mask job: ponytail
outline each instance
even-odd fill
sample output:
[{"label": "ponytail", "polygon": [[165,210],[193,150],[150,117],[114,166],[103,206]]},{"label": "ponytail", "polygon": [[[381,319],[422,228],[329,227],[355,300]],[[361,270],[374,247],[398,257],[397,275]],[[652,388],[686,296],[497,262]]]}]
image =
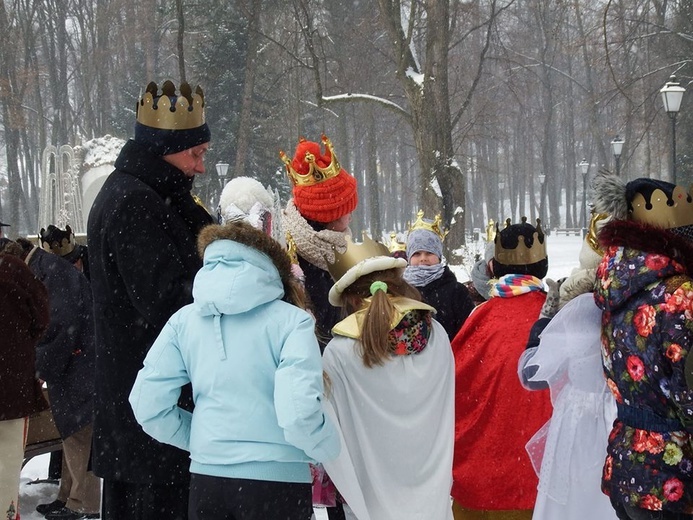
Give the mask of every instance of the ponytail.
[{"label": "ponytail", "polygon": [[363,308],[366,298],[371,297],[370,305],[366,309],[361,327],[360,352],[364,365],[369,368],[378,365],[383,365],[393,352],[393,346],[388,338],[392,327],[392,321],[395,314],[395,309],[391,301],[391,297],[405,297],[421,301],[420,292],[405,282],[402,277],[402,269],[389,269],[368,274],[360,278],[343,292],[342,297],[345,304],[344,309],[350,314]]}]

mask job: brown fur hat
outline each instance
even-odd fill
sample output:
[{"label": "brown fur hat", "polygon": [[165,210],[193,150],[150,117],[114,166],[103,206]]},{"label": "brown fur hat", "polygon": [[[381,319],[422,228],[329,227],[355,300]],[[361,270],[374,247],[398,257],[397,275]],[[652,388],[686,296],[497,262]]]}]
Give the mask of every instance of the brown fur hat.
[{"label": "brown fur hat", "polygon": [[213,242],[219,240],[230,240],[255,249],[268,256],[278,270],[282,283],[286,288],[292,279],[291,262],[286,250],[275,240],[263,232],[243,221],[237,221],[219,225],[210,225],[203,228],[198,237],[198,251],[201,257],[204,257],[204,250]]}]

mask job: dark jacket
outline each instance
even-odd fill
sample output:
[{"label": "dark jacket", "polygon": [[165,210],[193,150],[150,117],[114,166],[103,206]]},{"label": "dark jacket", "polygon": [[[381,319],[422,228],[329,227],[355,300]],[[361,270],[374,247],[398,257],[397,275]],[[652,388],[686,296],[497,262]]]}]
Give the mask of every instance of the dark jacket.
[{"label": "dark jacket", "polygon": [[39,383],[35,376],[35,347],[48,325],[49,313],[48,295],[45,287],[20,258],[7,254],[0,254],[0,324],[2,332],[2,341],[0,341],[0,380],[2,384],[0,395],[0,421],[19,419],[47,409],[48,404],[43,397]]},{"label": "dark jacket", "polygon": [[35,275],[47,287],[50,306],[50,322],[45,334],[36,347],[36,371],[39,377],[46,381],[53,417],[61,438],[65,439],[91,423],[93,418],[94,358],[94,322],[90,287],[86,277],[69,262],[36,246],[28,256],[28,265]]},{"label": "dark jacket", "polygon": [[602,347],[604,374],[617,403],[618,415],[609,438],[601,488],[618,501],[639,508],[690,514],[693,509],[693,392],[687,386],[684,371],[686,361],[693,348],[693,322],[690,317],[693,306],[693,244],[669,231],[632,222],[614,221],[604,227],[599,236],[606,253],[597,271],[596,305],[602,309]]},{"label": "dark jacket", "polygon": [[93,464],[95,473],[101,477],[133,483],[144,482],[163,484],[168,482],[185,483],[189,480],[187,452],[159,443],[144,433],[134,418],[128,397],[138,372],[149,349],[170,316],[179,309],[192,301],[191,288],[194,276],[201,264],[196,247],[196,236],[202,227],[212,222],[212,217],[191,197],[192,178],[130,140],[125,144],[115,164],[115,171],[108,177],[93,204],[88,221],[88,245],[95,316],[97,350]]},{"label": "dark jacket", "polygon": [[474,305],[468,290],[462,283],[458,282],[456,277],[446,264],[442,276],[426,285],[417,288],[420,292],[424,301],[436,309],[435,319],[444,327],[451,342],[473,309]]},{"label": "dark jacket", "polygon": [[300,266],[305,276],[305,281],[304,286],[310,300],[311,308],[316,320],[316,334],[322,352],[332,338],[332,327],[338,323],[342,317],[342,309],[331,305],[328,300],[329,291],[335,283],[328,271],[323,270],[307,261],[299,255],[298,258]]}]

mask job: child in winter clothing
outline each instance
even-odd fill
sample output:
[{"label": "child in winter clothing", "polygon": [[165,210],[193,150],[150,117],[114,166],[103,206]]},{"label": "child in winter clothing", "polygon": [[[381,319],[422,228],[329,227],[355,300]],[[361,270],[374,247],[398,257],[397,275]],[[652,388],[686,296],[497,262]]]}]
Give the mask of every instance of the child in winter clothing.
[{"label": "child in winter clothing", "polygon": [[490,263],[493,276],[489,300],[476,307],[452,342],[456,369],[455,408],[456,431],[452,491],[456,519],[498,518],[520,520],[530,520],[536,497],[537,478],[525,449],[526,442],[551,416],[551,404],[548,392],[530,392],[522,388],[516,374],[518,360],[525,348],[531,327],[537,319],[546,298],[542,281],[548,269],[545,235],[539,224],[535,228],[523,218],[520,224],[510,224],[509,218],[504,229],[496,233],[494,241],[494,256]]},{"label": "child in winter clothing", "polygon": [[602,364],[607,383],[617,403],[617,417],[609,436],[602,478],[602,491],[609,496],[619,519],[690,519],[693,511],[693,392],[685,380],[685,365],[693,347],[693,277],[693,199],[686,188],[650,178],[640,178],[626,183],[622,177],[600,172],[595,181],[595,209],[601,213],[610,213],[614,220],[601,229],[599,240],[606,253],[597,269],[595,300],[601,311]]},{"label": "child in winter clothing", "polygon": [[[604,253],[598,249],[596,234],[599,222],[603,222],[604,215],[595,214],[579,256],[580,265],[560,284],[547,279],[549,294],[541,313],[542,318],[535,323],[537,339],[535,344],[530,344],[518,363],[521,382],[525,388],[533,389],[550,387],[553,406],[552,418],[531,438],[526,447],[539,478],[538,493],[532,520],[581,520],[585,518],[596,520],[616,520],[616,515],[608,499],[600,491],[601,471],[609,433],[616,415],[616,403],[606,384],[601,363],[601,312],[594,302],[593,291],[596,279],[596,269]],[[556,305],[547,305],[551,299]]]},{"label": "child in winter clothing", "polygon": [[347,517],[362,520],[391,520],[414,519],[451,520],[450,496],[452,456],[454,433],[454,386],[452,354],[445,329],[432,318],[433,308],[421,301],[417,291],[401,278],[406,260],[391,257],[386,247],[367,239],[361,247],[350,244],[341,262],[339,257],[330,270],[336,281],[329,293],[330,304],[345,307],[348,316],[332,329],[334,337],[324,351],[323,365],[330,382],[328,398],[343,438],[343,449],[338,460],[325,463],[325,468],[345,500]]},{"label": "child in winter clothing", "polygon": [[[189,505],[189,519],[227,518],[223,514],[238,518],[267,516],[266,506],[271,502],[273,518],[309,519],[312,510],[309,462],[331,459],[339,453],[339,440],[332,423],[324,417],[322,407],[323,385],[320,352],[314,332],[314,319],[299,307],[304,297],[291,272],[289,256],[277,242],[245,222],[208,226],[201,233],[197,244],[205,262],[193,281],[193,302],[172,315],[148,354],[129,397],[136,419],[150,436],[190,452],[191,487]],[[192,382],[195,407],[192,414],[176,406],[181,387]]]},{"label": "child in winter clothing", "polygon": [[419,211],[417,220],[410,230],[407,237],[406,253],[409,264],[405,270],[403,276],[404,280],[419,290],[424,301],[436,309],[436,319],[445,329],[451,342],[474,307],[468,288],[458,281],[453,272],[443,262],[443,240],[444,234],[440,227],[440,215],[432,222],[423,220],[423,211]]}]

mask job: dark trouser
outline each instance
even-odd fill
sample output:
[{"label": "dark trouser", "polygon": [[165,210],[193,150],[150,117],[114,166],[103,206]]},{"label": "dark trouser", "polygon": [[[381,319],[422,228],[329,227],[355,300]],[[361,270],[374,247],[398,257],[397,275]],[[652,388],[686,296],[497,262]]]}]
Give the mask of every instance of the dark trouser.
[{"label": "dark trouser", "polygon": [[62,450],[51,451],[50,456],[48,470],[48,479],[59,480],[61,477],[62,464],[63,454]]},{"label": "dark trouser", "polygon": [[632,505],[624,503],[617,496],[612,496],[610,499],[617,516],[621,520],[686,520],[693,519],[693,515],[689,515],[681,513],[676,513],[664,511],[658,511],[650,510],[634,507]]},{"label": "dark trouser", "polygon": [[192,473],[191,478],[189,508],[188,515],[190,520],[310,520],[312,513],[312,489],[310,483],[292,483],[216,477]]},{"label": "dark trouser", "polygon": [[342,504],[338,502],[335,507],[325,507],[329,520],[345,520],[345,515],[344,510]]},{"label": "dark trouser", "polygon": [[170,484],[164,485],[133,483],[104,479],[103,483],[101,520],[187,520],[189,487],[181,484],[176,485]]}]

